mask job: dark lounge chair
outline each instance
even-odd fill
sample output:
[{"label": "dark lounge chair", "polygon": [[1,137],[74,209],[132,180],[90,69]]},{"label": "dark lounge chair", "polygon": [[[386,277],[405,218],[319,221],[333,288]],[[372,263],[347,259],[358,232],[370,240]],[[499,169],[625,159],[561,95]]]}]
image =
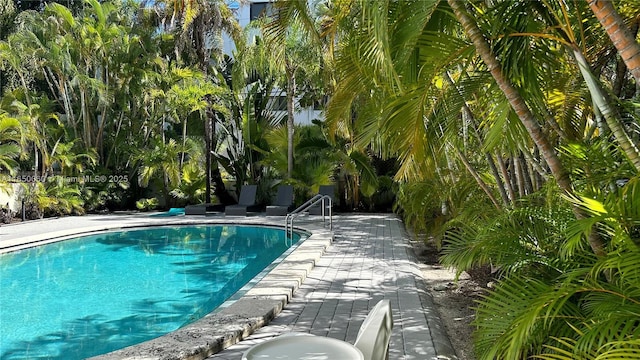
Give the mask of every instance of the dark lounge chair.
[{"label": "dark lounge chair", "polygon": [[[320,185],[318,193],[320,195],[327,195],[331,197],[332,202],[336,201],[335,200],[334,191],[334,185]],[[322,215],[322,202],[319,203],[309,208],[309,215]],[[325,200],[325,215],[329,214],[328,209],[330,205],[329,204],[328,200]]]},{"label": "dark lounge chair", "polygon": [[234,205],[230,205],[225,207],[225,215],[247,216],[247,211],[257,211],[257,207],[255,202],[256,198],[257,185],[246,185],[242,186],[238,202],[238,204]]},{"label": "dark lounge chair", "polygon": [[283,216],[287,214],[292,209],[293,203],[293,198],[294,194],[292,185],[279,185],[277,190],[276,199],[272,205],[267,206],[266,211],[266,216]]}]

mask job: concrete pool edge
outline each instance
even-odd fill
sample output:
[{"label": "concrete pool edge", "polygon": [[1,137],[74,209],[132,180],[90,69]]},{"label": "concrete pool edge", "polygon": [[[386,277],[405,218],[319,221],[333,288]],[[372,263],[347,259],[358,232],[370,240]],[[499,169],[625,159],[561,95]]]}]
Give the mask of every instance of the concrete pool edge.
[{"label": "concrete pool edge", "polygon": [[280,263],[265,276],[241,298],[219,311],[209,314],[194,323],[161,337],[106,354],[90,358],[94,360],[143,360],[167,360],[180,359],[195,360],[204,359],[242,340],[258,328],[266,324],[278,314],[289,301],[331,242],[332,236],[330,232],[323,229],[305,229],[312,234]]},{"label": "concrete pool edge", "polygon": [[[127,359],[131,360],[174,359],[203,359],[241,340],[258,328],[266,324],[278,314],[288,302],[331,243],[333,236],[332,232],[322,226],[322,220],[318,220],[295,227],[310,234],[308,238],[302,242],[278,264],[262,278],[238,300],[220,310],[211,313],[191,324],[161,337],[91,358],[96,360]],[[6,238],[0,237],[0,245],[12,244],[20,248],[20,243],[39,244],[44,239],[53,237],[62,239],[69,236],[82,235],[93,232],[162,225],[192,225],[221,224],[267,226],[283,226],[284,218],[268,217],[222,217],[184,216],[168,219],[154,219],[144,215],[128,217],[107,215],[92,217],[79,217],[75,219],[67,219],[70,223],[65,230],[52,227],[53,223],[46,220],[32,223],[41,225],[44,230],[38,235]]]}]

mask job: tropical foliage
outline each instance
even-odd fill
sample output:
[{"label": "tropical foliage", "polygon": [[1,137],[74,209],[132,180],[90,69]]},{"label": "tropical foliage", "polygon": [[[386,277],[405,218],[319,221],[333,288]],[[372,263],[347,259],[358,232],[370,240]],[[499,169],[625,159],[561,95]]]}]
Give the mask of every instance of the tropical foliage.
[{"label": "tropical foliage", "polygon": [[[397,208],[417,231],[428,231],[443,247],[442,262],[461,271],[483,267],[496,269],[497,285],[478,303],[476,341],[477,357],[484,359],[637,357],[638,281],[630,273],[636,271],[637,236],[630,204],[637,179],[637,97],[635,80],[619,56],[591,9],[588,2],[527,1],[465,2],[455,1],[350,1],[350,26],[338,27],[338,41],[334,51],[336,84],[326,116],[333,133],[349,134],[355,147],[371,149],[383,157],[398,157],[400,166],[395,176],[400,183]],[[619,9],[621,15],[629,12],[633,4]],[[627,28],[623,15],[618,25]]]},{"label": "tropical foliage", "polygon": [[[0,167],[2,184],[15,179],[50,179],[25,183],[23,195],[35,217],[122,208],[150,209],[210,201],[212,195],[225,204],[235,200],[226,187],[235,182],[236,195],[243,183],[258,183],[264,202],[280,180],[295,184],[297,202],[315,193],[321,184],[336,183],[342,209],[383,210],[391,204],[415,232],[428,234],[442,249],[441,261],[459,272],[493,268],[496,281],[477,304],[475,344],[479,359],[592,359],[639,358],[640,282],[639,146],[640,48],[638,37],[640,6],[634,2],[534,0],[530,1],[388,0],[295,0],[276,2],[273,13],[241,31],[223,0],[137,2],[88,0],[72,9],[53,2],[38,10],[26,10],[0,0]],[[304,126],[293,122],[295,110],[310,104],[322,105],[327,119]],[[233,54],[222,55],[219,40],[224,32],[237,44]],[[279,109],[273,95],[286,97],[286,112]]]}]

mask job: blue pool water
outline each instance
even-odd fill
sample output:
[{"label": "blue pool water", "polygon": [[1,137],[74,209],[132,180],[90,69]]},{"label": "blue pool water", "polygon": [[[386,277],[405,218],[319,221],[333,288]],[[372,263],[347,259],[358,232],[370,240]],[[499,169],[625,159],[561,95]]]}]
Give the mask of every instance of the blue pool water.
[{"label": "blue pool water", "polygon": [[[0,359],[80,359],[105,353],[166,334],[198,319],[215,309],[286,251],[292,241],[285,241],[284,230],[262,227],[210,225],[205,226],[158,227],[90,235],[0,256]],[[300,239],[300,235],[294,235],[293,244]]]}]

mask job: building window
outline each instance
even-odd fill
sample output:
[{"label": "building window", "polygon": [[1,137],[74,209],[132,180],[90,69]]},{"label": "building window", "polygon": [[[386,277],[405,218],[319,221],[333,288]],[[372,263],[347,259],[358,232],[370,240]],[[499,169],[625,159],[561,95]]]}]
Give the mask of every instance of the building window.
[{"label": "building window", "polygon": [[269,2],[254,2],[250,4],[250,20],[252,21],[264,16],[271,16],[273,13],[273,4]]}]

